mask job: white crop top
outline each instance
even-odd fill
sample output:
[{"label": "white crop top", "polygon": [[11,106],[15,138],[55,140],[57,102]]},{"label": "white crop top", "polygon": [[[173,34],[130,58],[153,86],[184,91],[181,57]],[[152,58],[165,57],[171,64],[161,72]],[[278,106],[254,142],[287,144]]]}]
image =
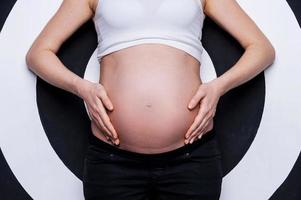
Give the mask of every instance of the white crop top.
[{"label": "white crop top", "polygon": [[174,47],[184,51],[197,59],[201,64],[201,55],[203,51],[203,47],[201,42],[203,23],[205,16],[203,9],[203,0],[98,0],[98,2],[93,19],[98,38],[97,55],[98,61],[104,56],[115,51],[132,46],[145,43],[160,43]]}]

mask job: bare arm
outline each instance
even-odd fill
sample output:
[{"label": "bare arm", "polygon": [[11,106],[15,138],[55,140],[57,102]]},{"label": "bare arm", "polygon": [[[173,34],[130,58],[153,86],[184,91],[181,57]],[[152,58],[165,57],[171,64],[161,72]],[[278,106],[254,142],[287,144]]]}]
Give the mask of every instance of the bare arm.
[{"label": "bare arm", "polygon": [[205,5],[204,12],[221,27],[230,33],[241,45],[245,50],[244,54],[241,57],[231,68],[218,78],[214,80],[218,84],[222,91],[222,95],[231,89],[246,82],[256,76],[266,68],[272,64],[275,58],[275,50],[271,43],[254,22],[244,11],[235,0],[205,0]]},{"label": "bare arm", "polygon": [[64,0],[54,15],[49,21],[33,43],[26,55],[26,61],[28,68],[44,80],[55,86],[70,92],[82,98],[87,104],[89,115],[96,123],[98,127],[106,136],[108,140],[112,140],[115,144],[119,144],[118,136],[105,110],[104,105],[110,110],[113,111],[113,106],[103,86],[98,83],[93,83],[80,77],[65,67],[56,55],[57,52],[64,41],[69,37],[82,25],[94,15],[95,1],[93,1],[94,7],[92,4],[92,0]]},{"label": "bare arm", "polygon": [[26,61],[28,68],[44,80],[51,84],[77,95],[78,93],[75,82],[79,81],[84,81],[77,75],[66,68],[56,55],[57,52],[64,41],[69,37],[82,25],[92,17],[93,11],[88,0],[64,0],[55,14],[48,22],[44,28],[35,40],[26,55]]},{"label": "bare arm", "polygon": [[189,103],[187,108],[192,109],[201,102],[199,112],[193,123],[185,134],[185,143],[192,142],[197,139],[201,138],[203,134],[209,131],[213,128],[213,119],[220,96],[221,96],[231,89],[246,82],[256,76],[271,64],[272,64],[275,58],[275,50],[271,43],[248,15],[244,11],[235,0],[205,0],[204,13],[214,21],[221,27],[230,33],[241,45],[245,50],[244,54],[241,57],[230,69],[220,76],[207,83],[201,84],[198,90]]}]

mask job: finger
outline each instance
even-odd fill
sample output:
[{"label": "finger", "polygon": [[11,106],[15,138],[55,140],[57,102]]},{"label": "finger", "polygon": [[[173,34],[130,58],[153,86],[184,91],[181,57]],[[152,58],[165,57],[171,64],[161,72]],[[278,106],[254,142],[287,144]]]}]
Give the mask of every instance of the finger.
[{"label": "finger", "polygon": [[209,129],[210,126],[207,126],[203,133],[201,133],[196,137],[199,139],[201,139],[204,134],[210,130],[210,127]]},{"label": "finger", "polygon": [[101,120],[98,114],[96,113],[98,112],[93,111],[89,105],[88,108],[89,114],[91,117],[92,124],[94,121],[95,125],[99,128],[97,129],[104,130],[105,128],[102,122],[101,121]]},{"label": "finger", "polygon": [[94,120],[99,128],[100,128],[103,133],[104,131],[104,134],[108,137],[110,138],[108,139],[113,139],[113,137],[110,132],[106,127],[102,121],[102,120],[99,114],[97,113],[95,113],[95,120]]},{"label": "finger", "polygon": [[202,120],[207,113],[208,112],[204,105],[202,104],[201,103],[200,108],[198,114],[195,118],[193,123],[188,130],[185,135],[185,138],[189,138],[190,134],[199,126]]},{"label": "finger", "polygon": [[194,141],[192,140],[197,134],[198,132],[199,134],[200,128],[201,127],[197,127],[197,129],[195,129],[191,135],[190,134],[189,138],[187,138],[188,143],[192,143]]},{"label": "finger", "polygon": [[211,130],[212,130],[213,126],[214,125],[210,125],[213,124],[209,122],[207,126],[206,124],[206,127],[201,133],[202,136],[207,133]]},{"label": "finger", "polygon": [[112,133],[113,138],[115,139],[119,138],[118,137],[117,133],[112,124],[109,117],[108,116],[105,110],[103,108],[100,112],[100,116],[102,119],[106,128],[109,129],[110,133]]},{"label": "finger", "polygon": [[188,108],[191,109],[192,109],[199,103],[201,99],[205,97],[205,93],[204,91],[199,89],[195,95],[193,96],[188,105]]},{"label": "finger", "polygon": [[210,114],[207,114],[204,118],[200,125],[200,127],[199,131],[202,132],[205,127],[206,129],[206,127],[211,119],[211,118]]},{"label": "finger", "polygon": [[[91,114],[92,120],[94,121],[96,125],[101,131],[105,132],[107,136],[111,138],[112,137],[109,130],[107,129],[102,121],[102,118],[101,120],[100,116],[97,111],[92,110],[89,106],[88,109]],[[97,109],[96,107],[95,109]]]},{"label": "finger", "polygon": [[117,145],[119,145],[119,140],[116,144],[116,142],[114,142],[114,139],[112,135],[103,122],[98,112],[93,112],[93,120],[96,124],[99,129],[100,129],[102,133],[107,139],[109,141]]},{"label": "finger", "polygon": [[89,105],[88,110],[89,111],[91,118],[91,123],[95,124],[95,125],[100,132],[106,137],[107,141],[112,142],[113,144],[113,140],[111,138],[110,134],[108,133],[109,131],[104,125],[102,121],[101,120],[100,116],[95,112],[91,111],[91,109]]},{"label": "finger", "polygon": [[201,129],[200,131],[202,131],[205,127],[206,125],[207,127],[208,122],[212,120],[214,116],[215,112],[215,109],[214,109],[210,111],[209,111],[204,118],[200,125]]},{"label": "finger", "polygon": [[203,128],[199,131],[202,135],[206,133],[208,129],[210,120],[208,120],[205,124]]},{"label": "finger", "polygon": [[107,93],[103,86],[100,83],[100,88],[101,88],[98,93],[97,96],[98,94],[98,96],[101,100],[103,104],[107,109],[112,111],[113,109],[113,105],[107,94]]},{"label": "finger", "polygon": [[114,139],[116,139],[117,144],[118,142],[118,136],[116,131],[111,123],[110,119],[107,114],[104,108],[100,102],[99,105],[99,113],[102,120],[103,121],[106,128],[109,129],[109,130],[112,135]]},{"label": "finger", "polygon": [[189,141],[190,145],[191,144],[195,141],[198,140],[198,136],[201,135],[199,131],[198,134],[194,135],[194,137],[192,137]]},{"label": "finger", "polygon": [[115,144],[113,140],[108,136],[107,136],[105,132],[102,132],[105,137],[106,137],[107,141],[111,143],[111,144]]},{"label": "finger", "polygon": [[185,139],[188,141],[187,139],[190,137],[191,132],[192,132],[197,129],[197,128],[201,121],[201,116],[199,115],[197,115],[196,118],[195,118],[193,123],[190,127],[185,135]]},{"label": "finger", "polygon": [[[102,123],[105,130],[105,133],[109,136],[109,140],[113,141],[111,142],[117,145],[119,145],[119,139],[118,138],[114,138],[113,134],[112,133],[107,127],[104,122],[103,123],[101,118],[100,122],[101,123]],[[100,118],[102,117],[100,115],[100,114],[98,114]]]},{"label": "finger", "polygon": [[[208,131],[207,132],[213,129],[213,117],[211,117],[211,118],[205,126],[207,127],[204,129],[204,131]],[[202,131],[202,130],[201,129],[201,131]]]},{"label": "finger", "polygon": [[193,135],[192,137],[191,135],[191,139],[190,137],[189,142],[190,144],[197,140],[201,138],[204,133],[200,131],[198,131],[194,134]]},{"label": "finger", "polygon": [[93,118],[93,122],[95,122],[95,124],[100,133],[105,136],[106,140],[110,142],[113,142],[110,135],[107,133],[109,131],[103,126],[105,125],[100,125],[99,122],[95,121],[98,119],[94,120]]},{"label": "finger", "polygon": [[108,141],[112,143],[114,143],[110,136],[107,132],[109,130],[105,130],[106,128],[104,127],[103,129],[97,120],[96,118],[93,118],[92,123],[94,123],[96,127],[102,135],[104,135],[107,140]]},{"label": "finger", "polygon": [[210,124],[210,119],[209,121],[205,126],[204,130],[201,130],[197,132],[197,135],[196,133],[192,139],[191,137],[191,143],[202,138],[203,135],[207,133],[207,132],[213,128],[213,124],[211,122]]},{"label": "finger", "polygon": [[114,140],[110,134],[108,133],[109,131],[103,124],[103,121],[102,123],[100,119],[100,122],[102,125],[99,125],[103,127],[99,127],[101,133],[106,137],[107,141],[112,142],[110,143],[115,144]]},{"label": "finger", "polygon": [[210,120],[210,116],[208,119],[208,114],[204,119],[201,124],[196,130],[192,132],[187,140],[190,142],[192,139],[193,138],[200,133],[204,132],[203,131],[203,129],[205,129],[207,127]]}]

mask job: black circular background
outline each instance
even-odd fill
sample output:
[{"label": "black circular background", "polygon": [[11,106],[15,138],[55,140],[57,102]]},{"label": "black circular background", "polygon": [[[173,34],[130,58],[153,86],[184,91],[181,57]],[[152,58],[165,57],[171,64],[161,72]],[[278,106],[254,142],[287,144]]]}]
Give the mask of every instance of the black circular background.
[{"label": "black circular background", "polygon": [[[43,126],[51,144],[64,163],[79,177],[81,177],[83,154],[85,150],[87,140],[87,136],[90,130],[88,117],[82,100],[70,93],[50,85],[39,78],[37,82],[37,101],[40,115]],[[220,99],[217,110],[215,120],[215,125],[218,136],[223,157],[223,161],[224,175],[230,171],[240,160],[244,155],[251,144],[256,134],[262,115],[264,103],[265,91],[264,74],[262,73],[248,82],[231,90]],[[243,50],[239,44],[228,34],[220,28],[210,19],[206,18],[204,25],[202,41],[214,64],[218,77],[231,67],[239,58],[242,54]],[[88,62],[97,44],[96,33],[92,21],[90,21],[83,26],[67,41],[64,44],[58,53],[59,57],[62,61],[70,70],[83,77]]]},{"label": "black circular background", "polygon": [[[37,77],[37,102],[43,127],[52,146],[60,158],[64,163],[77,177],[81,179],[82,173],[82,164],[83,158],[87,145],[87,137],[90,132],[90,121],[87,114],[82,100],[76,96],[60,89],[50,85],[44,81]],[[217,132],[220,146],[223,156],[223,160],[224,176],[233,169],[242,158],[250,146],[256,134],[261,118],[263,110],[265,93],[264,73],[262,73],[250,81],[226,93],[220,100],[215,119],[215,128]],[[237,42],[227,33],[217,26],[214,22],[207,18],[204,24],[202,41],[204,46],[211,58],[218,76],[219,76],[229,69],[239,58],[242,54],[243,50]],[[58,53],[59,58],[70,70],[83,77],[88,62],[97,45],[96,35],[92,20],[85,24],[69,39],[65,42]],[[0,183],[0,187],[1,199],[10,199],[14,200],[19,199],[32,199],[26,193],[13,174],[1,151],[0,152],[0,168],[1,172]],[[299,191],[301,174],[300,168],[301,164],[301,156],[299,156],[292,171],[284,182],[274,193],[270,200],[284,199],[289,200],[297,200],[301,198],[300,189]],[[0,12],[0,22],[1,30],[16,1],[14,0],[1,1]],[[300,25],[301,17],[301,2],[297,1],[287,0]]]}]

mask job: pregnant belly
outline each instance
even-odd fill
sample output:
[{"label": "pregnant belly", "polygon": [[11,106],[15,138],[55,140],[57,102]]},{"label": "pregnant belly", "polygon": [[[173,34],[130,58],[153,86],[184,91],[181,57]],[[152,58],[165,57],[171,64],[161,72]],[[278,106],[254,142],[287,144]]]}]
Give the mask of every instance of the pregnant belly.
[{"label": "pregnant belly", "polygon": [[[104,72],[101,83],[105,88],[110,99],[114,106],[114,110],[107,113],[118,135],[120,142],[119,148],[142,153],[158,153],[168,151],[184,145],[184,136],[197,114],[199,106],[192,110],[187,108],[189,102],[197,90],[201,82],[199,75],[184,67],[176,69],[171,67],[163,67],[141,68],[121,67],[111,71]],[[95,135],[105,142],[109,143],[96,127],[93,123],[92,130]]]}]

